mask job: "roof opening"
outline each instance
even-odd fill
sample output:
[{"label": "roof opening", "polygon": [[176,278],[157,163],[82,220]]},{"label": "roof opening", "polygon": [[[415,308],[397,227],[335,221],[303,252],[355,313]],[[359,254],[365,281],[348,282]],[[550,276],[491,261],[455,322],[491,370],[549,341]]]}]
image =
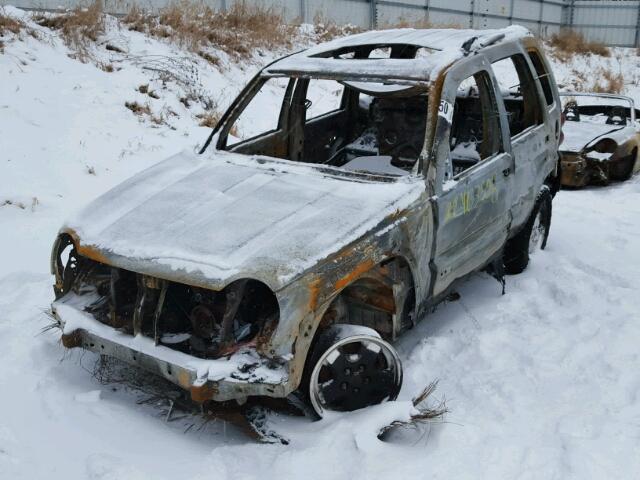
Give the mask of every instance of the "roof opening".
[{"label": "roof opening", "polygon": [[314,58],[356,59],[412,59],[423,56],[438,51],[436,49],[408,44],[370,44],[366,45],[348,46],[321,52],[310,56]]}]

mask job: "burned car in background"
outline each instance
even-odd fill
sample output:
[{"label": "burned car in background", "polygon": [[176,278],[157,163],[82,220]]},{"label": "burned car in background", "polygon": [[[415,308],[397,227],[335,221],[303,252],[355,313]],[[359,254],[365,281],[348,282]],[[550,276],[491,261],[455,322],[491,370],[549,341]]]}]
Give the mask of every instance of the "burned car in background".
[{"label": "burned car in background", "polygon": [[640,142],[640,126],[637,121],[639,111],[635,107],[634,102],[631,98],[619,95],[595,93],[561,93],[564,120],[563,129],[564,139],[560,146],[561,156],[561,181],[563,186],[580,187],[587,185],[605,185],[612,181],[621,181],[629,178],[640,170],[639,150]]},{"label": "burned car in background", "polygon": [[[532,252],[545,246],[550,225],[553,185],[557,184],[560,104],[554,79],[536,39],[522,26],[490,31],[404,29],[369,32],[333,41],[276,61],[260,71],[230,106],[198,155],[187,151],[154,165],[100,197],[62,228],[51,253],[56,298],[51,307],[63,330],[63,344],[112,356],[162,376],[187,390],[196,402],[236,400],[240,403],[255,396],[284,397],[298,391],[321,417],[326,410],[348,411],[396,398],[402,383],[402,364],[391,343],[446,297],[463,277],[491,266],[497,272],[519,273],[526,267]],[[505,95],[491,67],[505,61],[519,80],[518,92]]]}]

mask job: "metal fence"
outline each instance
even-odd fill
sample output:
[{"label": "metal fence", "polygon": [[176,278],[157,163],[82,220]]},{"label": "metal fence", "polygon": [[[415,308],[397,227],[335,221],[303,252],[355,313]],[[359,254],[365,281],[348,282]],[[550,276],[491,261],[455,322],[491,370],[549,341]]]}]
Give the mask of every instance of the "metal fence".
[{"label": "metal fence", "polygon": [[[378,28],[403,22],[409,23],[426,22],[436,25],[451,25],[473,28],[497,28],[520,23],[540,36],[547,36],[557,32],[562,28],[572,28],[584,34],[587,39],[601,42],[609,45],[640,46],[640,0],[200,0],[216,9],[224,10],[236,2],[243,2],[282,10],[289,21],[311,22],[319,18],[330,20],[340,24],[352,24],[365,28]],[[135,4],[141,7],[156,10],[167,5],[173,0],[103,0],[106,11],[113,13],[125,13]],[[0,0],[0,4],[8,4],[28,8],[58,9],[71,7],[88,0]]]},{"label": "metal fence", "polygon": [[584,34],[586,38],[610,45],[631,46],[640,46],[640,1],[600,0],[568,0],[563,24]]}]

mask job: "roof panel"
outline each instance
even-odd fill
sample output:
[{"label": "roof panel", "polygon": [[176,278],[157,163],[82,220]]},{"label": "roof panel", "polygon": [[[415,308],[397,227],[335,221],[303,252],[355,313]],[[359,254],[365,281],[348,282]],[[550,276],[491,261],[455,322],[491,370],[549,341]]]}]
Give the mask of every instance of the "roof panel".
[{"label": "roof panel", "polygon": [[[498,35],[505,35],[497,42],[502,42],[531,35],[527,29],[519,26],[511,26],[500,30],[420,29],[397,29],[377,31],[370,31],[321,44],[276,62],[266,69],[266,73],[277,74],[346,78],[366,78],[372,80],[398,80],[403,79],[418,82],[427,82],[436,77],[441,70],[465,55],[461,45],[473,37],[478,37],[478,43]],[[321,54],[337,50],[366,45],[409,45],[437,50],[414,59],[350,59],[322,58]]]}]

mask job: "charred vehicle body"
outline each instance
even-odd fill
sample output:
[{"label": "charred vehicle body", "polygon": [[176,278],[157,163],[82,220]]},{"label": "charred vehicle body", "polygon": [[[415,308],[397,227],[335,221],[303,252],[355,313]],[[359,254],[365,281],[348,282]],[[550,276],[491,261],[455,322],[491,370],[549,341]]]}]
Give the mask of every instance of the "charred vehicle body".
[{"label": "charred vehicle body", "polygon": [[[62,344],[113,356],[164,377],[188,390],[195,401],[243,401],[252,396],[284,397],[301,391],[320,417],[326,410],[349,411],[397,397],[402,381],[402,365],[391,343],[451,292],[458,280],[489,266],[515,274],[526,268],[531,251],[544,247],[549,232],[552,194],[557,180],[560,105],[555,82],[536,40],[521,26],[485,31],[406,29],[370,32],[333,41],[278,60],[260,71],[226,111],[199,155],[185,152],[153,166],[100,197],[62,228],[51,253],[56,295],[52,308],[63,329]],[[496,62],[507,62],[519,80],[518,90],[505,92],[491,68]],[[277,97],[277,109],[264,108]]]},{"label": "charred vehicle body", "polygon": [[624,181],[640,170],[639,148],[640,144],[640,126],[637,121],[639,111],[635,107],[634,102],[631,98],[619,95],[591,93],[562,93],[564,123],[563,127],[564,139],[560,146],[561,156],[561,184],[570,187],[581,187],[587,185],[605,185],[612,181]]}]

